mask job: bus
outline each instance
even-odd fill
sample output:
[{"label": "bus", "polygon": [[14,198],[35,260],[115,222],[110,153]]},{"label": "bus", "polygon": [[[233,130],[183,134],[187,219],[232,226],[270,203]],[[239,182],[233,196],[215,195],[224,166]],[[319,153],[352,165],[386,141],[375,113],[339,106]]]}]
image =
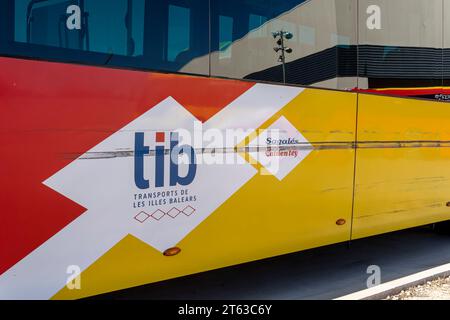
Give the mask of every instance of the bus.
[{"label": "bus", "polygon": [[14,0],[0,1],[0,196],[1,210],[0,263],[0,299],[79,299],[317,247],[349,241],[418,226],[435,224],[440,230],[447,230],[450,217],[450,117],[449,92],[450,0]]}]

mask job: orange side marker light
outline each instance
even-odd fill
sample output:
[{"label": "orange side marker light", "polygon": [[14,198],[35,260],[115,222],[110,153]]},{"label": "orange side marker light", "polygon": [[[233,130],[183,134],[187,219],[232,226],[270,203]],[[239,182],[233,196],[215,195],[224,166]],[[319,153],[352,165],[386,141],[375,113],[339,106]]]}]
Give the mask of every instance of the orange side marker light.
[{"label": "orange side marker light", "polygon": [[177,247],[173,247],[171,248],[170,248],[164,251],[163,255],[168,257],[170,256],[174,256],[180,253],[181,251],[181,249]]}]

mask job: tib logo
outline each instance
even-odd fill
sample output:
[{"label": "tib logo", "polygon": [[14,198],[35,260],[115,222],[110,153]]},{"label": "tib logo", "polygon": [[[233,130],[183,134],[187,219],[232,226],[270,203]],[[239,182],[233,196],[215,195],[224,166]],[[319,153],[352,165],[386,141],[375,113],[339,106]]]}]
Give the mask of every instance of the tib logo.
[{"label": "tib logo", "polygon": [[[157,188],[165,186],[165,173],[168,168],[169,174],[169,182],[170,186],[180,185],[185,186],[191,184],[195,177],[197,168],[195,151],[190,145],[179,145],[179,138],[178,133],[173,132],[169,133],[161,132],[154,133],[154,157],[150,156],[151,154],[150,146],[144,144],[146,135],[142,132],[135,132],[135,138],[134,163],[134,177],[136,186],[141,189],[149,189],[151,185]],[[166,146],[166,137],[170,135],[169,154],[169,165],[167,169],[165,156]],[[154,182],[146,178],[145,171],[154,168]],[[181,163],[180,158],[189,159]]]}]

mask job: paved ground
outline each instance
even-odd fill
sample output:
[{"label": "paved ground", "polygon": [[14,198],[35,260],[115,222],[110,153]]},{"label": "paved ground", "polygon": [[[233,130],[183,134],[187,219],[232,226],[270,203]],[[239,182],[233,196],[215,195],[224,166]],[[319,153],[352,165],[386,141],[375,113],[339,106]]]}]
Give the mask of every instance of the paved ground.
[{"label": "paved ground", "polygon": [[365,289],[368,276],[366,267],[377,264],[381,269],[381,281],[386,282],[450,262],[450,236],[436,234],[429,228],[420,228],[393,233],[352,242],[349,249],[346,243],[325,247],[209,272],[144,286],[106,295],[99,298],[130,299],[331,299]]},{"label": "paved ground", "polygon": [[389,296],[384,300],[450,300],[450,278],[440,278],[433,281],[429,281],[425,284],[410,288],[402,291],[398,294],[393,296]]}]

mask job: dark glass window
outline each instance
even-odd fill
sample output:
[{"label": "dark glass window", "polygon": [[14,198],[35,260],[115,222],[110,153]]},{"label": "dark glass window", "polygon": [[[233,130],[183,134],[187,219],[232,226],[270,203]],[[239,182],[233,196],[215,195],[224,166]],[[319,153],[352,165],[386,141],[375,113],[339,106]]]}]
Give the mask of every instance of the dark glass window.
[{"label": "dark glass window", "polygon": [[359,88],[375,92],[434,99],[442,91],[443,63],[443,0],[397,0],[393,1],[375,0],[360,0],[359,51]]},{"label": "dark glass window", "polygon": [[435,99],[443,101],[450,101],[450,0],[443,0],[443,10],[444,14],[443,29],[443,36],[444,40],[443,47],[443,85],[442,92],[434,97]]},{"label": "dark glass window", "polygon": [[179,60],[182,55],[190,50],[191,50],[190,43],[190,9],[180,6],[173,5],[169,5],[168,41],[167,52],[167,61],[173,62]]},{"label": "dark glass window", "polygon": [[145,0],[117,0],[109,1],[87,0],[82,1],[64,0],[16,0],[14,4],[14,41],[34,45],[80,50],[125,56],[143,56]]},{"label": "dark glass window", "polygon": [[[211,74],[214,76],[222,76],[234,78],[245,78],[251,73],[265,67],[273,65],[273,46],[268,40],[270,36],[266,24],[272,17],[272,9],[271,0],[217,0],[211,2]],[[269,79],[272,81],[277,81],[280,79]]]},{"label": "dark glass window", "polygon": [[[357,30],[357,0],[341,0],[337,1],[323,0],[306,1],[302,0],[213,0],[211,4],[211,31],[212,35],[211,75],[277,82],[286,82],[292,84],[309,85],[341,89],[354,89],[357,85],[356,58]],[[280,60],[281,52],[273,51],[278,45],[272,34],[281,31],[292,33],[292,38],[285,40],[285,46],[293,50],[285,54],[285,69]]]},{"label": "dark glass window", "polygon": [[135,67],[171,71],[178,71],[203,74],[207,74],[209,70],[208,54],[209,50],[209,4],[208,0],[76,0],[7,0],[3,4],[8,26],[7,43],[2,50],[10,54],[48,59],[52,60]]},{"label": "dark glass window", "polygon": [[209,73],[209,0],[153,0],[147,2],[149,6],[146,30],[146,45],[147,59],[152,63],[158,62],[159,69],[184,72],[188,73],[205,74]]}]

